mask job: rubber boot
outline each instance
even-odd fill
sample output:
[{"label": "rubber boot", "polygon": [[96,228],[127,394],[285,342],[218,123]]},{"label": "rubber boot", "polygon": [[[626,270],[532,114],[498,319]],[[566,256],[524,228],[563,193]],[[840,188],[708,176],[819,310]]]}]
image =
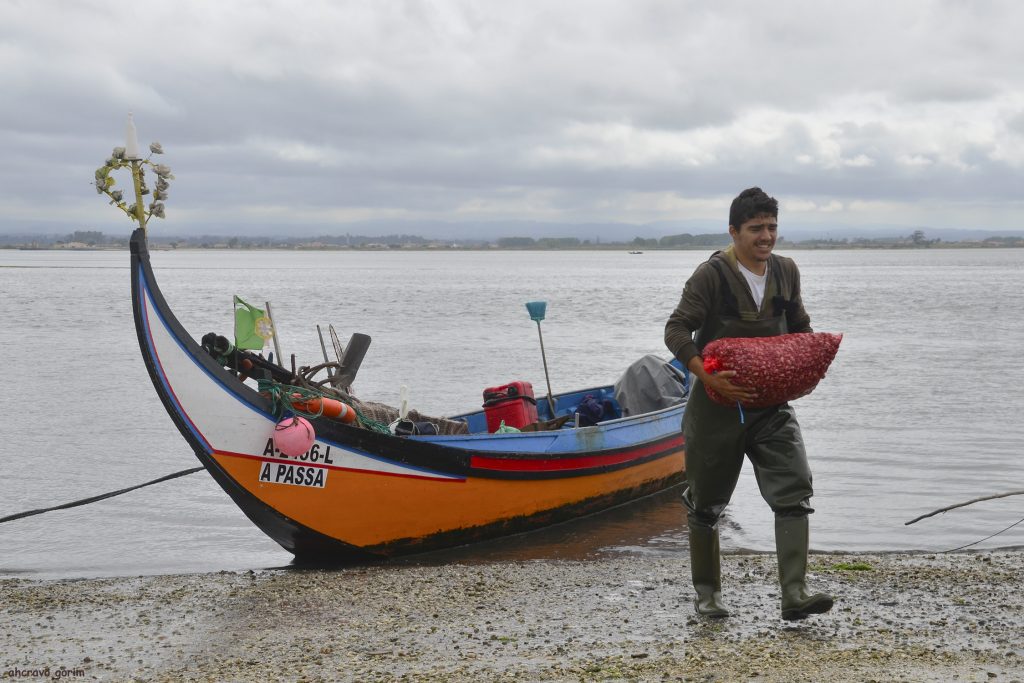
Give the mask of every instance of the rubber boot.
[{"label": "rubber boot", "polygon": [[828,612],[832,608],[834,601],[833,597],[825,593],[808,594],[806,583],[807,560],[809,543],[808,519],[806,515],[789,517],[777,516],[775,520],[775,529],[781,596],[782,619],[790,621],[802,620],[810,615]]},{"label": "rubber boot", "polygon": [[729,611],[721,601],[721,576],[718,526],[710,527],[690,523],[689,528],[689,540],[692,581],[697,594],[694,603],[696,611],[699,615],[711,618],[721,618],[729,616]]}]

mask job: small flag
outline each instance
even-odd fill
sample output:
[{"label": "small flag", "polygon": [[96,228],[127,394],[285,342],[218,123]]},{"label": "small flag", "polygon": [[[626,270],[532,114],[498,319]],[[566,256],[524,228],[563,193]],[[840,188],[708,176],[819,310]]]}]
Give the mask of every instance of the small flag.
[{"label": "small flag", "polygon": [[267,341],[273,337],[273,329],[271,321],[264,310],[254,307],[235,295],[234,299],[235,331],[235,347],[239,349],[262,349]]}]

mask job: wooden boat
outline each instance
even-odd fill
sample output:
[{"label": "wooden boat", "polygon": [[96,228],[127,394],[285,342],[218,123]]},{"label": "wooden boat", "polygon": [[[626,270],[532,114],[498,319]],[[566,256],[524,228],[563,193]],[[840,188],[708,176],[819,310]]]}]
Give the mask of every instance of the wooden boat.
[{"label": "wooden boat", "polygon": [[[265,533],[302,561],[343,561],[427,551],[520,532],[606,509],[679,483],[683,476],[684,452],[680,426],[683,404],[644,414],[599,422],[596,426],[504,434],[487,433],[483,410],[457,417],[469,425],[468,435],[398,436],[376,432],[324,418],[312,419],[317,438],[311,449],[297,458],[284,456],[274,448],[275,415],[269,398],[222,365],[184,330],[168,306],[154,279],[144,230],[136,229],[130,242],[133,308],[140,348],[155,387],[170,416],[205,468],[241,509]],[[609,393],[610,386],[555,396],[555,406],[574,405],[583,395]],[[536,401],[540,419],[551,418],[546,399]]]}]

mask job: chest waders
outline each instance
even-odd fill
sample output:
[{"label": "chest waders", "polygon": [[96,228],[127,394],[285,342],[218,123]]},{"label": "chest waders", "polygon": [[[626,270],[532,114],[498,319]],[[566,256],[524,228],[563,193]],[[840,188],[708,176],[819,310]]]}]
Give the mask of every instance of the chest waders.
[{"label": "chest waders", "polygon": [[[683,420],[686,455],[687,486],[682,498],[687,508],[692,579],[697,595],[694,606],[699,614],[710,617],[728,617],[728,610],[722,602],[718,519],[731,499],[746,455],[750,459],[761,495],[775,513],[775,530],[784,619],[793,620],[828,611],[834,602],[829,595],[808,595],[805,583],[808,542],[807,516],[811,511],[812,479],[798,422],[788,403],[766,408],[739,410],[738,406],[724,406],[711,400],[698,379],[690,392]],[[736,269],[731,251],[712,255],[710,262],[719,274],[721,295],[717,315],[712,314],[694,337],[699,349],[718,338],[775,336],[788,333],[786,314],[794,297],[789,284],[783,280],[777,257],[770,257],[764,302],[759,310],[745,281]]]}]

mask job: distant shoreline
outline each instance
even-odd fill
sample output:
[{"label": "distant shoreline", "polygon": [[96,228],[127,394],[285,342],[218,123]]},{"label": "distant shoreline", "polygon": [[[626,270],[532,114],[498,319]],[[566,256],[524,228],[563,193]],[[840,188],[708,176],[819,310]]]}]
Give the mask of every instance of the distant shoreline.
[{"label": "distant shoreline", "polygon": [[[522,236],[487,238],[480,237],[432,238],[410,233],[378,235],[237,236],[217,234],[175,235],[157,231],[148,235],[149,249],[231,249],[238,250],[367,251],[624,251],[636,256],[648,251],[711,251],[727,247],[732,241],[727,232],[667,235],[658,238],[637,236],[630,240],[583,239],[565,236],[537,237]],[[1024,234],[956,235],[957,239],[928,238],[924,230],[917,229],[907,235],[866,237],[862,236],[788,238],[786,234],[779,235],[777,247],[781,249],[812,250],[857,249],[935,249],[1024,247]],[[18,233],[0,234],[0,248],[28,250],[105,250],[126,248],[130,239],[127,233],[108,234],[97,230],[79,230],[71,233],[38,235]]]},{"label": "distant shoreline", "polygon": [[[511,247],[484,245],[431,246],[417,245],[354,246],[297,244],[255,245],[229,246],[225,244],[213,244],[199,245],[150,242],[150,251],[175,251],[179,250],[210,251],[322,251],[396,252],[403,251],[441,252],[464,251],[491,252],[543,252],[572,251],[623,252],[635,255],[642,255],[646,252],[697,251],[713,251],[728,245],[673,246],[669,247],[651,246],[640,249],[628,244],[600,245],[583,245],[571,247]],[[871,244],[786,242],[775,245],[777,250],[880,251],[902,250],[1005,249],[1024,248],[1024,238],[1013,242],[944,242],[926,245],[900,244]],[[65,245],[46,245],[0,244],[0,249],[23,251],[61,251],[65,252],[120,251],[127,249],[125,244],[71,246]]]}]

